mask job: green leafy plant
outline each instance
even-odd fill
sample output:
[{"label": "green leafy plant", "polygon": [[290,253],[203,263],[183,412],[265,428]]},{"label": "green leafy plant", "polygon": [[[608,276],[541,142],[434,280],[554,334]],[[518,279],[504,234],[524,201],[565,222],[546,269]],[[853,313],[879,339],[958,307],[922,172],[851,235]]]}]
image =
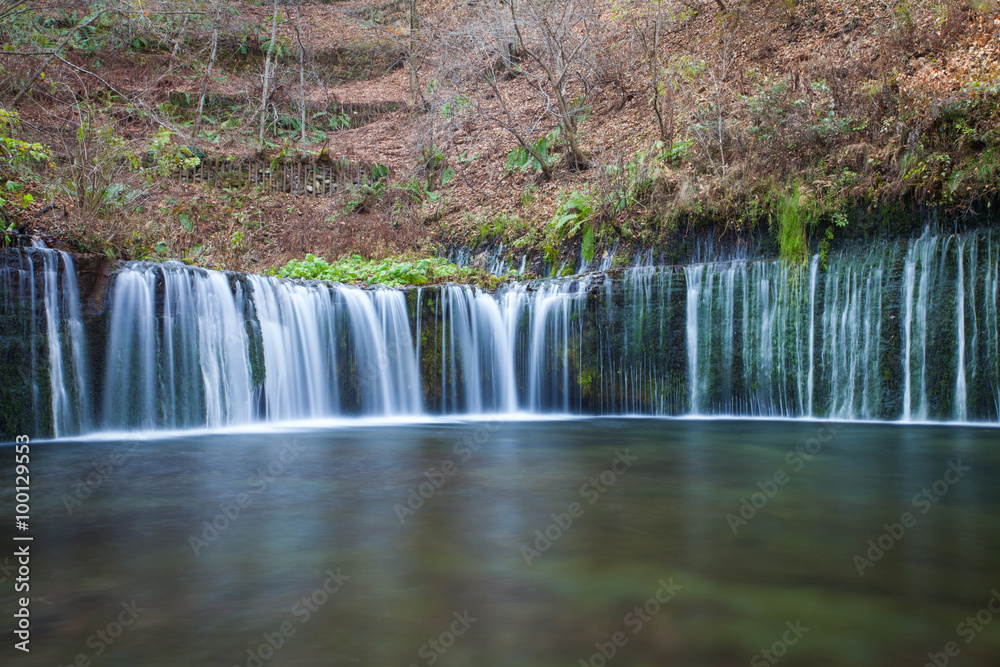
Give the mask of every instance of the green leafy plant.
[{"label": "green leafy plant", "polygon": [[[15,224],[13,221],[8,223],[4,226],[2,228],[4,236],[4,246],[7,246],[11,244],[12,240],[11,234],[13,234],[15,229]],[[4,205],[1,203],[0,204],[0,209]],[[0,202],[3,200],[0,198]]]},{"label": "green leafy plant", "polygon": [[521,207],[526,208],[532,205],[536,201],[538,188],[533,185],[529,185],[522,190],[519,198]]},{"label": "green leafy plant", "polygon": [[589,192],[581,190],[574,190],[561,202],[550,224],[550,228],[557,236],[565,238],[574,236],[579,232],[584,223],[590,221],[595,210],[594,200]]},{"label": "green leafy plant", "polygon": [[20,127],[20,118],[17,112],[0,106],[0,166],[12,168],[31,162],[41,162],[50,158],[50,150],[41,144],[28,142],[17,139],[14,135]]},{"label": "green leafy plant", "polygon": [[171,141],[172,132],[162,127],[156,135],[150,145],[150,150],[154,164],[155,173],[162,177],[168,177],[176,172],[197,168],[201,162],[200,158],[187,147],[176,144]]},{"label": "green leafy plant", "polygon": [[588,263],[592,261],[594,257],[596,248],[596,236],[594,228],[592,225],[587,225],[584,229],[584,233],[581,248],[581,254],[583,259]]},{"label": "green leafy plant", "polygon": [[336,113],[327,111],[322,111],[313,115],[311,118],[313,125],[322,130],[336,131],[350,128],[351,124],[351,117],[345,113],[341,112]]},{"label": "green leafy plant", "polygon": [[440,114],[447,118],[452,118],[465,109],[475,105],[467,96],[460,94],[446,102],[441,107]]},{"label": "green leafy plant", "polygon": [[448,281],[462,281],[469,282],[486,277],[481,271],[468,267],[460,267],[440,257],[411,258],[407,257],[397,257],[380,260],[367,259],[355,254],[330,263],[309,253],[304,260],[292,260],[275,272],[279,277],[324,280],[352,284],[376,284],[394,287],[410,285],[420,285]]},{"label": "green leafy plant", "polygon": [[50,152],[48,148],[39,143],[27,142],[16,138],[15,134],[20,127],[20,119],[17,113],[0,106],[0,174],[5,176],[3,192],[0,196],[0,210],[5,210],[13,206],[23,210],[29,208],[34,201],[34,195],[25,191],[27,187],[24,181],[34,181],[34,167],[50,158]]},{"label": "green leafy plant", "polygon": [[[542,166],[532,154],[522,146],[518,145],[509,153],[505,168],[508,172],[521,171],[542,171]],[[547,166],[553,165],[557,159],[552,150],[558,145],[559,133],[558,128],[553,130],[532,145],[532,149],[544,160]]]},{"label": "green leafy plant", "polygon": [[371,168],[369,178],[357,185],[349,186],[343,204],[343,208],[350,212],[364,213],[369,212],[382,197],[386,190],[389,171],[388,166],[381,163],[374,163]]},{"label": "green leafy plant", "polygon": [[691,149],[695,143],[693,139],[684,139],[680,140],[675,140],[670,147],[664,149],[660,154],[659,158],[670,166],[675,167],[688,159]]}]

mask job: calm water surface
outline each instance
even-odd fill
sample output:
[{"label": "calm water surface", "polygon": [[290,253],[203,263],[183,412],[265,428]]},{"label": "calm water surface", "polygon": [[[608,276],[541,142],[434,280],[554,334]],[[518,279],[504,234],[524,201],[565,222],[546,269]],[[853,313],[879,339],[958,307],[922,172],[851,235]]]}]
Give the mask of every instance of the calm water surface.
[{"label": "calm water surface", "polygon": [[[951,641],[960,653],[947,664],[994,667],[1000,655],[1000,617],[986,607],[1000,586],[1000,430],[980,428],[846,424],[825,430],[819,422],[601,420],[428,424],[177,437],[158,440],[36,443],[32,445],[32,652],[11,652],[14,600],[8,577],[0,596],[6,654],[18,665],[69,665],[81,655],[96,665],[165,666],[457,665],[540,667],[595,665],[607,664],[696,666],[770,664],[761,650],[783,665],[868,666],[923,665]],[[3,479],[13,480],[13,449],[1,448]],[[14,505],[10,481],[0,494],[7,507]],[[3,525],[0,540],[11,545],[11,525]]]}]

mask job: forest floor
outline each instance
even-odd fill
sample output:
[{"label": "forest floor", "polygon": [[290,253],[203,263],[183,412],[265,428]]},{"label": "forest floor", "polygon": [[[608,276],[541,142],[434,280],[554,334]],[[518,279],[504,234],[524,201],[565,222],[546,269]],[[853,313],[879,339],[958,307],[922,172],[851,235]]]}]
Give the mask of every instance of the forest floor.
[{"label": "forest floor", "polygon": [[[546,3],[579,13],[539,16],[520,4],[521,42],[509,25],[509,4],[419,2],[420,28],[411,41],[407,3],[359,1],[277,7],[274,72],[265,109],[264,143],[260,143],[261,96],[275,8],[220,0],[214,19],[177,0],[150,5],[112,4],[97,18],[85,2],[0,18],[0,107],[9,112],[0,159],[7,194],[0,198],[6,228],[43,235],[56,245],[122,259],[180,259],[205,266],[263,272],[310,253],[330,260],[355,254],[373,258],[437,255],[452,247],[507,247],[536,258],[535,267],[615,245],[648,249],[698,229],[720,238],[765,233],[789,260],[859,224],[859,212],[909,199],[956,211],[996,196],[1000,142],[1000,15],[996,2],[832,0],[716,4],[711,1]],[[243,185],[226,188],[178,181],[171,173],[186,160],[218,156],[272,163],[304,156],[388,167],[388,177],[349,185],[333,197],[312,197]],[[28,159],[11,141],[41,144],[45,159]],[[548,174],[519,144],[518,134],[552,166]],[[57,43],[65,46],[29,87],[28,83]],[[199,127],[195,127],[202,90],[209,93]],[[416,65],[418,94],[411,90],[410,63]],[[584,157],[574,160],[569,131]],[[563,76],[555,87],[545,67]],[[557,25],[547,38],[539,25]],[[213,62],[213,27],[219,30]]]}]

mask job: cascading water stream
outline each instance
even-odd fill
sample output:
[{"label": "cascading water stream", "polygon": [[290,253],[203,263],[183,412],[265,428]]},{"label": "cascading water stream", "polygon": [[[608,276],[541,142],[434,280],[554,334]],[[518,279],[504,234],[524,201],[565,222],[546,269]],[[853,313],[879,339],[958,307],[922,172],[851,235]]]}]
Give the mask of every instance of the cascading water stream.
[{"label": "cascading water stream", "polygon": [[249,422],[252,416],[253,400],[247,321],[241,290],[234,292],[225,273],[187,268],[178,263],[132,265],[118,275],[113,288],[105,375],[103,420],[105,428],[119,429],[208,426],[215,427]]},{"label": "cascading water stream", "polygon": [[90,401],[87,368],[87,353],[77,277],[73,259],[68,253],[48,248],[36,240],[31,247],[17,249],[0,258],[0,377],[0,400],[8,414],[14,415],[20,432],[51,432],[59,437],[89,430]]},{"label": "cascading water stream", "polygon": [[184,428],[335,416],[498,413],[677,414],[997,422],[1000,411],[1000,346],[997,299],[1000,282],[1000,233],[992,231],[950,236],[926,234],[912,241],[812,257],[805,266],[746,259],[681,267],[638,266],[615,278],[603,275],[505,286],[492,295],[472,286],[449,285],[405,292],[220,273],[181,265],[133,263],[116,273],[104,326],[106,347],[103,375],[88,383],[84,327],[71,257],[48,249],[24,250],[17,274],[6,270],[4,284],[30,306],[23,318],[39,324],[24,329],[29,403],[49,402],[55,435],[88,430],[91,419],[103,429]]}]

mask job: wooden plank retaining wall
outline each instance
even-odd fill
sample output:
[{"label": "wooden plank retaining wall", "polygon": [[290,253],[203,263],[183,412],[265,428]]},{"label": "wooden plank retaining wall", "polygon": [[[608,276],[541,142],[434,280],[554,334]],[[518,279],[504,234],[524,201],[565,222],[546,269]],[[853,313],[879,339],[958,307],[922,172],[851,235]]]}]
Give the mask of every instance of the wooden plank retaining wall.
[{"label": "wooden plank retaining wall", "polygon": [[281,192],[315,197],[334,196],[349,184],[358,185],[371,179],[371,166],[362,162],[353,162],[345,158],[331,161],[305,160],[265,161],[253,159],[249,160],[228,159],[217,156],[205,156],[196,168],[175,172],[174,178],[182,182],[207,184],[216,187],[245,188],[260,186],[271,192]]}]

